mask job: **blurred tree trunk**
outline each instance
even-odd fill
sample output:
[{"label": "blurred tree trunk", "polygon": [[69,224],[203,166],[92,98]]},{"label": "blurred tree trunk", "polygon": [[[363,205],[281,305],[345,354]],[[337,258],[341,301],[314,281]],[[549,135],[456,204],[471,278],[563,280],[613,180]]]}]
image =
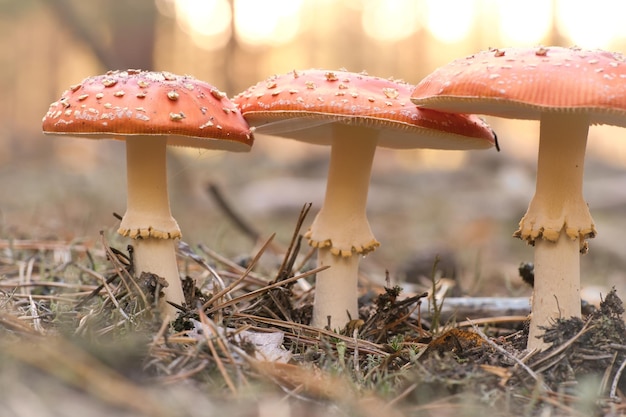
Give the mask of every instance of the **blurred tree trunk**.
[{"label": "blurred tree trunk", "polygon": [[[67,30],[75,38],[79,41],[87,44],[90,49],[105,69],[115,63],[116,59],[114,55],[100,39],[104,38],[97,33],[92,29],[97,25],[93,25],[90,16],[82,16],[75,7],[72,0],[48,0],[48,6],[53,13],[55,17],[59,22],[61,27]],[[96,7],[100,10],[102,8]]]},{"label": "blurred tree trunk", "polygon": [[[130,2],[101,0],[96,2],[90,2],[87,7],[83,2],[78,3],[74,0],[48,0],[49,6],[61,24],[65,28],[78,40],[86,43],[105,69],[125,69],[129,68],[152,69],[154,51],[157,10],[153,0],[138,0]],[[110,42],[102,41],[110,38]]]},{"label": "blurred tree trunk", "polygon": [[155,44],[155,31],[157,16],[157,10],[153,0],[146,0],[136,1],[106,1],[111,38],[111,44],[109,48],[115,58],[114,65],[109,66],[109,69],[124,69],[133,68],[147,70],[152,70]]}]

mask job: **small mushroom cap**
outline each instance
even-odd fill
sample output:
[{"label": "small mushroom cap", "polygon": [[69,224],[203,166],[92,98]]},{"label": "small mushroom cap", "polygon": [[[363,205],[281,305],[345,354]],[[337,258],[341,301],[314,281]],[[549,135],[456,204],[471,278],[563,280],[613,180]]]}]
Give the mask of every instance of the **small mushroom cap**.
[{"label": "small mushroom cap", "polygon": [[592,124],[607,124],[626,127],[626,63],[624,55],[598,50],[585,50],[578,48],[550,47],[512,48],[487,50],[452,62],[439,68],[418,83],[411,97],[411,101],[419,106],[445,111],[468,112],[520,119],[539,119],[542,112],[557,112],[562,111],[588,113]]},{"label": "small mushroom cap", "polygon": [[251,87],[233,99],[248,122],[256,128],[255,133],[280,136],[317,144],[329,145],[332,137],[332,123],[341,123],[379,130],[379,146],[401,149],[421,148],[444,149],[477,149],[493,147],[495,143],[495,135],[486,123],[476,116],[445,113],[419,109],[409,101],[413,86],[401,81],[380,78],[361,73],[312,69],[273,76]]},{"label": "small mushroom cap", "polygon": [[249,126],[236,107],[223,93],[213,86],[189,76],[180,76],[165,72],[127,70],[123,71],[110,71],[103,75],[89,77],[65,91],[60,99],[52,103],[42,122],[44,133],[86,137],[95,139],[110,138],[122,139],[127,135],[168,135],[168,145],[212,149],[222,149],[234,151],[248,151],[254,142]]}]

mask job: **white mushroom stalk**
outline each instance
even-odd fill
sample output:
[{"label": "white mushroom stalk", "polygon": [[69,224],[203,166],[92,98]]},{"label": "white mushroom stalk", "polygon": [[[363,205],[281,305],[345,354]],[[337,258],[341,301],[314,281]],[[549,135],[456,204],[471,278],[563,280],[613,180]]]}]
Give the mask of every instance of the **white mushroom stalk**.
[{"label": "white mushroom stalk", "polygon": [[167,185],[166,158],[167,137],[140,136],[127,137],[126,144],[127,172],[127,208],[119,228],[119,234],[136,239],[151,238],[166,239],[181,238],[181,232],[177,223],[171,215]]},{"label": "white mushroom stalk", "polygon": [[531,201],[527,212],[520,222],[519,229],[514,235],[534,244],[539,237],[551,242],[556,242],[563,231],[572,240],[580,240],[582,250],[585,239],[595,235],[595,227],[588,206],[583,197],[583,183],[584,163],[589,123],[588,116],[579,114],[546,112],[542,114],[540,121],[540,134],[535,195]]},{"label": "white mushroom stalk", "polygon": [[176,240],[181,237],[180,228],[171,214],[167,186],[166,159],[167,137],[133,136],[126,139],[127,163],[127,209],[118,231],[122,235],[134,239],[134,268],[136,276],[140,277],[143,272],[152,273],[165,278],[169,285],[162,289],[165,296],[161,301],[161,310],[172,316],[176,313],[172,305],[166,304],[165,300],[180,306],[186,304],[181,285],[176,285],[180,280],[176,256]]},{"label": "white mushroom stalk", "polygon": [[[310,240],[312,246],[320,248],[329,247],[334,255],[345,257],[349,257],[356,253],[366,254],[379,246],[371,231],[366,213],[367,201],[372,165],[377,145],[377,132],[370,129],[355,127],[338,123],[333,126],[333,136],[325,196],[323,205],[305,236]],[[353,147],[354,141],[358,141],[359,147]]]},{"label": "white mushroom stalk", "polygon": [[[316,274],[316,287],[312,325],[321,329],[330,325],[331,329],[340,328],[351,319],[358,319],[358,310],[357,299],[354,295],[358,293],[358,278],[359,264],[361,256],[375,249],[379,244],[371,231],[366,213],[367,200],[372,164],[377,144],[378,132],[365,128],[358,128],[342,124],[334,124],[333,129],[334,139],[331,146],[331,153],[326,192],[323,205],[306,235],[311,245],[318,248],[318,267],[327,266],[331,267]],[[356,140],[361,145],[356,148],[352,145]]]},{"label": "white mushroom stalk", "polygon": [[531,311],[534,323],[539,320],[540,325],[530,326],[529,345],[532,349],[543,349],[547,347],[541,338],[543,331],[540,327],[547,326],[559,318],[581,317],[580,288],[580,251],[584,252],[587,248],[586,239],[594,236],[596,232],[588,207],[583,197],[583,183],[584,161],[589,123],[587,115],[545,112],[541,117],[536,190],[534,196],[515,236],[535,245],[534,261],[535,277]]}]

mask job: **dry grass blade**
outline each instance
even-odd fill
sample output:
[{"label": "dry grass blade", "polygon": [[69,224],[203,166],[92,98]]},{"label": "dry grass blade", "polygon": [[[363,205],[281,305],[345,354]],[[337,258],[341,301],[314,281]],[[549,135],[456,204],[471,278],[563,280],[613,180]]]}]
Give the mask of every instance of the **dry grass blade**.
[{"label": "dry grass blade", "polygon": [[6,346],[3,351],[12,358],[35,368],[54,377],[79,390],[85,391],[91,395],[107,403],[150,416],[165,416],[169,414],[159,407],[149,393],[106,366],[80,348],[64,339],[47,337],[45,341],[41,339],[32,339],[37,342],[32,349],[25,348],[23,343]]},{"label": "dry grass blade", "polygon": [[[114,293],[111,289],[109,285],[112,280],[107,279],[99,274],[99,277],[102,283],[101,283],[99,288],[104,288],[108,295],[109,299],[114,305],[119,312],[126,320],[130,319],[123,309],[120,305]],[[85,298],[85,300],[90,299],[93,292],[89,296]],[[82,300],[78,305],[79,306],[83,304]]]},{"label": "dry grass blade", "polygon": [[624,359],[620,365],[613,379],[610,390],[609,394],[609,398],[613,400],[617,399],[618,398],[616,394],[619,381],[623,372],[626,367],[626,359]]},{"label": "dry grass blade", "polygon": [[502,316],[500,317],[487,317],[480,319],[475,319],[463,321],[456,324],[456,327],[460,328],[465,327],[471,327],[483,325],[489,325],[491,326],[499,324],[504,324],[519,323],[524,322],[528,320],[528,316]]},{"label": "dry grass blade", "polygon": [[399,297],[401,289],[397,286],[393,287],[384,287],[384,292],[377,296],[374,302],[376,310],[363,324],[359,330],[359,334],[364,338],[379,343],[386,342],[390,331],[393,329],[395,333],[398,326],[410,327],[421,334],[421,330],[419,327],[421,323],[415,320],[413,312],[420,308],[422,298],[429,296],[426,292],[419,294],[400,300]]},{"label": "dry grass blade", "polygon": [[27,324],[23,321],[12,315],[4,313],[0,313],[0,325],[10,331],[19,333],[25,335],[33,336],[38,334],[31,326]]},{"label": "dry grass blade", "polygon": [[226,286],[222,278],[215,269],[208,264],[204,259],[193,252],[191,248],[187,243],[183,241],[179,241],[178,245],[178,249],[180,253],[190,258],[199,265],[209,272],[209,273],[218,284],[219,284],[223,290]]},{"label": "dry grass blade", "polygon": [[[584,334],[588,331],[595,327],[591,325],[591,320],[587,320],[584,325],[582,329],[575,335],[566,342],[560,345],[555,349],[548,352],[548,354],[531,363],[531,365],[534,369],[538,369],[539,365],[543,364],[558,355],[562,353],[567,349],[577,340]],[[550,367],[548,366],[543,366],[545,367],[539,368],[538,373]]]},{"label": "dry grass blade", "polygon": [[227,287],[223,289],[217,293],[211,296],[202,306],[202,310],[207,308],[217,300],[234,289],[238,285],[244,280],[256,265],[258,261],[262,255],[274,238],[276,234],[272,234],[270,237],[260,249],[250,263],[248,267],[244,272],[238,279],[234,281]]},{"label": "dry grass blade", "polygon": [[335,404],[349,404],[351,408],[349,415],[356,415],[366,417],[378,417],[382,415],[389,417],[400,416],[399,411],[389,409],[383,401],[367,390],[361,390],[351,381],[347,375],[335,375],[319,369],[309,369],[298,365],[264,362],[248,358],[251,367],[263,378],[269,379],[282,388],[289,396],[321,404],[327,401],[331,401]]},{"label": "dry grass blade", "polygon": [[29,304],[29,310],[34,328],[37,332],[43,334],[44,331],[39,314],[37,305],[35,302],[31,291],[32,287],[29,285],[32,281],[32,276],[35,263],[37,257],[31,257],[27,263],[21,262],[19,264],[19,280],[20,284],[26,284],[20,288],[21,295],[27,297]]},{"label": "dry grass blade", "polygon": [[416,383],[412,383],[414,384],[411,384],[406,388],[399,394],[388,402],[386,405],[387,410],[388,409],[393,409],[396,405],[397,404],[408,396],[420,385]]},{"label": "dry grass blade", "polygon": [[62,250],[69,249],[82,252],[90,251],[91,243],[78,243],[63,241],[26,240],[14,239],[0,239],[0,249],[25,250],[35,250],[39,251],[44,250]]},{"label": "dry grass blade", "polygon": [[324,336],[345,342],[347,347],[351,349],[356,348],[355,344],[358,343],[358,347],[363,353],[380,355],[384,356],[388,356],[388,353],[379,345],[365,340],[359,339],[356,341],[351,337],[335,333],[331,331],[310,326],[303,324],[274,319],[241,313],[234,313],[233,317],[243,318],[283,328],[290,329],[293,333],[299,337],[303,337],[300,333],[303,331],[308,332],[312,335]]},{"label": "dry grass blade", "polygon": [[323,399],[336,399],[342,401],[347,401],[355,396],[355,392],[351,389],[351,385],[346,379],[339,376],[334,376],[321,370],[307,369],[297,365],[258,361],[251,358],[248,358],[250,364],[260,375],[270,379],[280,386],[285,387],[288,391],[292,391],[296,390],[303,393],[312,398]]},{"label": "dry grass blade", "polygon": [[[80,293],[67,293],[62,296],[56,295],[43,295],[39,294],[35,295],[34,294],[24,295],[15,293],[11,296],[17,300],[22,300],[26,299],[31,305],[31,310],[33,307],[33,303],[35,300],[42,301],[53,301],[70,304],[75,302],[76,298],[82,296],[88,295],[89,293],[82,292]],[[33,317],[37,317],[34,314]]]},{"label": "dry grass blade", "polygon": [[523,369],[539,384],[543,391],[548,393],[552,392],[552,391],[531,368],[518,358],[494,342],[488,337],[479,329],[477,325],[472,325],[473,330],[490,346],[514,362]]},{"label": "dry grass blade", "polygon": [[113,282],[118,275],[113,275],[105,279],[102,275],[91,269],[80,265],[75,265],[79,270],[89,275],[98,280],[101,284],[94,288],[93,288],[91,292],[85,296],[76,304],[75,309],[79,309],[95,297],[109,284]]},{"label": "dry grass blade", "polygon": [[162,377],[159,380],[160,383],[165,384],[171,384],[187,380],[192,378],[207,368],[209,364],[209,360],[204,360],[192,368],[178,373],[174,375]]},{"label": "dry grass blade", "polygon": [[[611,376],[611,373],[615,365],[615,363],[618,357],[618,352],[613,352],[613,355],[611,355],[611,361],[609,366],[607,366],[605,370],[597,391],[598,395],[602,395],[602,393],[607,392],[606,389],[608,385],[609,380]],[[610,390],[609,392],[609,398],[613,398]],[[620,373],[619,368],[615,373]],[[619,383],[619,376],[618,381]]]},{"label": "dry grass blade", "polygon": [[[407,410],[411,416],[477,416],[488,415],[489,417],[504,416],[511,417],[509,413],[500,413],[491,407],[486,415],[484,407],[478,403],[469,403],[463,399],[460,393],[442,398],[423,404],[418,404],[410,406]],[[551,416],[542,416],[545,417],[553,417]]]},{"label": "dry grass blade", "polygon": [[[210,330],[212,334],[206,334],[205,340],[216,364],[225,382],[230,390],[234,395],[238,395],[238,390],[225,367],[224,364],[217,351],[214,344],[213,339],[219,340],[220,336],[216,328],[207,316],[200,309],[199,314],[200,321],[206,330]],[[231,363],[235,363],[230,354],[223,343],[221,343],[221,350],[229,356],[230,356]]]},{"label": "dry grass blade", "polygon": [[280,281],[286,279],[290,275],[297,256],[299,251],[299,243],[300,245],[299,233],[306,218],[312,206],[312,203],[306,203],[302,208],[292,235],[292,238],[285,254],[283,262],[278,271],[276,281]]},{"label": "dry grass blade", "polygon": [[281,287],[298,280],[315,274],[324,270],[328,268],[328,266],[324,266],[308,271],[299,275],[276,282],[273,283],[230,300],[226,302],[219,305],[213,307],[206,311],[210,313],[241,302],[245,300],[257,297],[265,292],[277,287]]},{"label": "dry grass blade", "polygon": [[[221,255],[207,246],[203,244],[199,244],[198,247],[201,251],[209,257],[217,262],[226,266],[237,273],[237,278],[239,278],[241,274],[246,273],[247,269],[243,267],[235,262]],[[261,276],[251,271],[247,273],[246,280],[255,285],[265,285],[268,280]],[[222,275],[227,275],[223,273]]]},{"label": "dry grass blade", "polygon": [[79,291],[92,291],[98,287],[90,284],[78,283],[55,282],[39,281],[30,281],[32,282],[22,284],[18,283],[0,283],[0,288],[6,288],[11,289],[15,288],[32,287],[43,287],[52,288],[69,289],[73,289]]},{"label": "dry grass blade", "polygon": [[[144,306],[149,305],[148,301],[144,293],[135,280],[132,276],[128,269],[123,266],[114,252],[110,247],[105,240],[103,231],[99,234],[101,235],[102,244],[109,260],[113,265],[117,274],[125,285],[129,293],[136,293],[142,300]],[[131,270],[132,268],[132,261],[131,263]],[[131,284],[134,290],[131,288]]]},{"label": "dry grass blade", "polygon": [[572,396],[560,393],[551,392],[541,396],[541,400],[545,403],[549,404],[556,409],[562,411],[563,414],[559,413],[555,415],[564,415],[570,417],[588,417],[588,413],[579,411],[574,408],[568,406],[567,404],[572,404],[576,402],[576,398]]}]

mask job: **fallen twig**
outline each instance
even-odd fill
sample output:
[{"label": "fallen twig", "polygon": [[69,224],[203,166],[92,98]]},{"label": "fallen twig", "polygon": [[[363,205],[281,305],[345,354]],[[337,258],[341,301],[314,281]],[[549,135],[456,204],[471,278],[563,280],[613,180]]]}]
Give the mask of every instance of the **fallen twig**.
[{"label": "fallen twig", "polygon": [[494,342],[481,331],[476,325],[472,325],[473,330],[491,347],[507,357],[513,361],[528,373],[541,387],[544,392],[552,392],[551,388],[547,386],[537,374],[527,365],[514,355],[509,352]]}]

